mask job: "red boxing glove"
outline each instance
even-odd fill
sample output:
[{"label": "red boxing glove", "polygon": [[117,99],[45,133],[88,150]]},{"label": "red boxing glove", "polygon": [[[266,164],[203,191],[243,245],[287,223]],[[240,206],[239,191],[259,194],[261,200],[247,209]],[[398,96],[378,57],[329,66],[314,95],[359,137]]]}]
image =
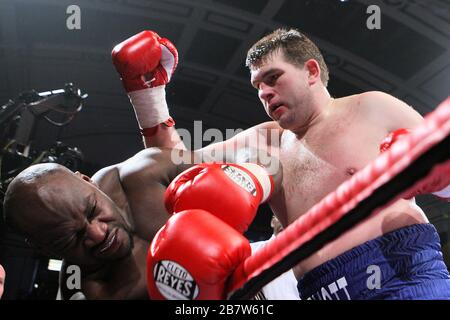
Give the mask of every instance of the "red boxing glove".
[{"label": "red boxing glove", "polygon": [[176,48],[168,39],[162,38],[156,33],[152,31],[144,31],[135,35],[115,46],[112,51],[112,60],[120,76],[135,111],[137,119],[141,129],[149,129],[163,123],[171,127],[174,123],[170,116],[165,98],[165,85],[169,82],[178,62],[178,53]]},{"label": "red boxing glove", "polygon": [[202,210],[187,210],[172,216],[154,238],[147,255],[147,278],[149,295],[151,299],[190,300],[225,299],[227,294],[226,281],[237,266],[251,254],[251,249],[248,240],[232,228],[214,216]]},{"label": "red boxing glove", "polygon": [[402,136],[405,135],[410,134],[410,131],[407,129],[401,128],[390,133],[384,138],[380,145],[380,153],[387,151],[392,145],[394,143]]},{"label": "red boxing glove", "polygon": [[176,48],[168,39],[162,38],[156,33],[152,31],[144,31],[131,37],[115,46],[112,51],[112,60],[117,70],[120,75],[124,86],[127,92],[131,92],[148,88],[151,88],[167,84],[177,65],[178,61],[178,53]]},{"label": "red boxing glove", "polygon": [[241,233],[245,232],[255,217],[259,205],[270,197],[274,187],[272,177],[268,175],[264,168],[254,163],[236,164],[203,163],[195,166],[178,175],[167,188],[165,194],[165,206],[169,213],[174,213],[190,209],[203,209],[218,217]]},{"label": "red boxing glove", "polygon": [[[421,194],[432,194],[447,201],[450,201],[450,186],[448,183],[447,173],[443,172],[443,174],[434,174],[429,178],[420,183],[416,186],[416,190],[413,191],[409,197],[411,198]],[[384,152],[386,151],[403,136],[410,134],[410,130],[402,128],[394,131],[389,134],[382,142],[380,146],[380,152]]]}]

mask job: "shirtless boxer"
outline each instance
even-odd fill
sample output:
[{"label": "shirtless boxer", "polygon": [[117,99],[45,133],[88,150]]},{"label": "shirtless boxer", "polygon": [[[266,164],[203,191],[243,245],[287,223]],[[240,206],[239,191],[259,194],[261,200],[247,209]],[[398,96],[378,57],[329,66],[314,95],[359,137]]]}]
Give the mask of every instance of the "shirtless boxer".
[{"label": "shirtless boxer", "polygon": [[[380,151],[396,141],[405,132],[397,130],[404,128],[413,129],[424,120],[415,110],[399,100],[385,93],[373,91],[340,98],[332,98],[327,90],[328,70],[320,51],[306,36],[295,30],[277,30],[256,43],[248,52],[247,61],[251,74],[251,82],[257,91],[266,112],[275,121],[260,124],[247,130],[224,142],[207,146],[203,151],[224,153],[227,146],[266,148],[278,154],[283,165],[284,177],[282,189],[272,197],[269,204],[284,226],[289,225],[343,182],[378,156]],[[424,213],[415,203],[414,199],[404,199],[396,202],[376,215],[359,224],[297,265],[294,269],[302,299],[419,299],[450,298],[450,279],[443,260],[437,232]],[[280,139],[268,139],[267,130],[277,130]],[[440,196],[446,199],[450,197],[447,189]],[[380,281],[369,285],[370,280],[375,278]]]},{"label": "shirtless boxer", "polygon": [[[166,207],[173,201],[171,213],[191,209],[209,209],[203,215],[223,214],[216,224],[215,232],[228,235],[223,246],[228,247],[227,241],[233,241],[233,229],[227,224],[240,226],[235,236],[244,248],[240,261],[249,255],[249,244],[241,234],[251,222],[261,201],[265,200],[278,184],[281,176],[275,176],[273,180],[262,171],[262,167],[254,164],[227,165],[228,172],[244,172],[252,178],[247,182],[254,185],[256,191],[252,194],[225,174],[220,164],[201,164],[200,177],[194,172],[200,167],[189,165],[175,165],[171,160],[171,150],[148,148],[122,163],[105,168],[96,173],[91,179],[57,164],[38,164],[23,170],[9,185],[5,196],[4,209],[5,220],[8,225],[25,235],[29,242],[43,252],[63,258],[65,266],[76,265],[81,269],[81,292],[88,299],[147,299],[146,258],[150,242],[169,217]],[[163,202],[164,193],[171,180],[177,176],[188,167],[192,167],[187,176],[182,174],[177,181],[195,179],[190,185],[189,191],[167,196]],[[74,294],[66,292],[63,278],[62,292],[63,298],[69,298]],[[202,230],[198,230],[197,237],[201,237]],[[221,228],[232,229],[222,232]]]}]

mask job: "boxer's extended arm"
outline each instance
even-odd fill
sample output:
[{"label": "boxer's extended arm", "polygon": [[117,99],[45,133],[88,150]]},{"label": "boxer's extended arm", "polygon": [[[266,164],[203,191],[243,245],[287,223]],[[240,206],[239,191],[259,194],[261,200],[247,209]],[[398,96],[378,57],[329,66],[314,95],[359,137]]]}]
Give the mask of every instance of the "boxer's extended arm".
[{"label": "boxer's extended arm", "polygon": [[[248,149],[258,149],[266,152],[270,154],[278,152],[282,131],[283,129],[274,121],[269,121],[254,126],[240,132],[232,137],[225,140],[212,143],[205,147],[197,150],[203,152],[205,161],[214,161],[218,156],[221,160],[225,155],[228,162],[233,162],[238,161],[234,158],[237,150]],[[176,149],[187,150],[174,126],[168,127],[163,124],[160,124],[157,131],[151,137],[144,137],[145,148],[155,147],[178,148]]]},{"label": "boxer's extended arm", "polygon": [[[169,149],[147,148],[122,163],[101,170],[92,177],[102,190],[113,199],[119,207],[130,212],[136,221],[135,225],[136,231],[142,238],[150,241],[152,237],[166,221],[168,216],[162,200],[165,191],[171,181],[182,172],[201,162],[201,159],[194,157],[194,152]],[[277,164],[272,167],[273,171],[267,170],[273,181],[273,192],[277,192],[281,188],[282,169],[277,159],[272,159],[271,164]],[[148,233],[149,228],[154,231]]]},{"label": "boxer's extended arm", "polygon": [[230,162],[243,162],[241,158],[249,156],[243,150],[250,150],[252,154],[252,150],[258,150],[267,154],[278,154],[282,130],[275,121],[269,121],[257,125],[247,129],[224,141],[211,144],[201,149],[195,151],[201,151],[205,160],[210,162],[213,161],[220,161],[224,159]]},{"label": "boxer's extended arm", "polygon": [[196,159],[202,159],[196,163],[207,162],[250,163],[256,163],[264,167],[273,178],[275,187],[274,193],[278,192],[281,186],[282,176],[282,167],[279,158],[279,148],[281,137],[283,130],[279,127],[277,123],[273,122],[267,122],[257,125],[239,133],[233,137],[225,141],[211,144],[201,149],[195,150]]}]

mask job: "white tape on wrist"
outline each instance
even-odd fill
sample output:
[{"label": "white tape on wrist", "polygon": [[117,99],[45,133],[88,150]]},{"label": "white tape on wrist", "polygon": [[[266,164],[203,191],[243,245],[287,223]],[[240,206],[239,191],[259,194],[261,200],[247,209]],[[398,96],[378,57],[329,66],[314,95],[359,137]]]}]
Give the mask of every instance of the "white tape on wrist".
[{"label": "white tape on wrist", "polygon": [[263,190],[263,196],[261,202],[262,203],[266,201],[269,198],[273,191],[273,184],[271,180],[271,177],[263,167],[257,164],[253,163],[239,163],[238,165],[243,167],[249,171],[256,177],[260,184]]},{"label": "white tape on wrist", "polygon": [[144,89],[131,92],[128,95],[133,106],[138,123],[141,128],[150,128],[164,122],[170,118],[169,112],[166,100],[165,85],[156,87]]}]

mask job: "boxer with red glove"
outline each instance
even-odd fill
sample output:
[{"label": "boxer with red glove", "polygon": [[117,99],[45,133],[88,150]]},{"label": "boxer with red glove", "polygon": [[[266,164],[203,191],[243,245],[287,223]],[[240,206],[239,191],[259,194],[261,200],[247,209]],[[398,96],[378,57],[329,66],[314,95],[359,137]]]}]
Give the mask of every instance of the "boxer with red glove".
[{"label": "boxer with red glove", "polygon": [[250,242],[238,232],[215,216],[205,211],[193,209],[180,212],[170,218],[154,237],[147,255],[147,271],[148,291],[151,299],[188,300],[225,299],[227,291],[227,280],[235,268],[251,254]]},{"label": "boxer with red glove", "polygon": [[175,213],[190,209],[200,209],[205,210],[218,217],[238,231],[242,233],[246,231],[253,220],[260,204],[268,199],[273,192],[274,188],[273,178],[262,166],[253,163],[235,164],[204,163],[195,166],[183,172],[172,181],[165,192],[165,206],[169,213]]},{"label": "boxer with red glove", "polygon": [[[174,124],[174,120],[170,117],[165,95],[165,85],[169,82],[172,75],[176,68],[178,61],[178,53],[176,48],[167,38],[162,38],[156,33],[152,31],[142,31],[115,46],[112,51],[112,60],[120,76],[132,104],[143,136],[146,137],[153,137],[156,133],[161,124],[171,128]],[[172,147],[175,145],[169,145],[165,144],[164,147]]]},{"label": "boxer with red glove", "polygon": [[[446,201],[450,201],[450,185],[448,185],[448,177],[446,180],[445,176],[433,176],[433,179],[428,179],[419,185],[417,189],[413,191],[411,197],[413,197],[422,194],[426,194],[430,193]],[[385,152],[395,143],[400,139],[406,135],[410,134],[410,130],[402,128],[389,133],[380,145],[380,152]]]}]

